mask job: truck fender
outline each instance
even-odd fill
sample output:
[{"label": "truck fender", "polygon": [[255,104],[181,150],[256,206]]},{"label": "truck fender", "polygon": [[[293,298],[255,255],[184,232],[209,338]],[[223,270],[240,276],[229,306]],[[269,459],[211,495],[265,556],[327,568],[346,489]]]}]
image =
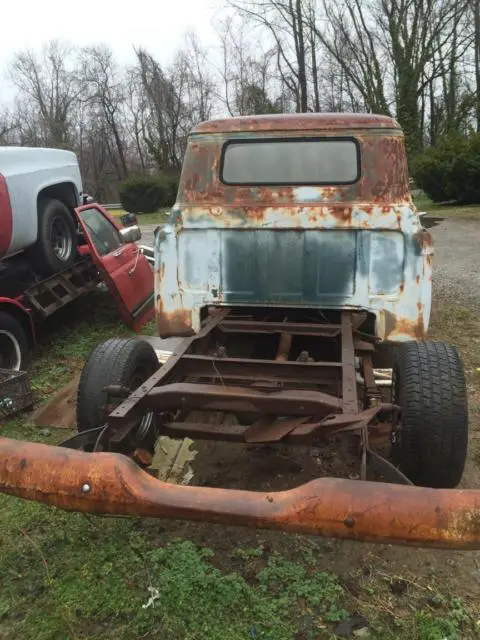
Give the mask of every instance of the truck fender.
[{"label": "truck fender", "polygon": [[19,300],[11,298],[0,296],[0,312],[7,313],[16,319],[22,326],[25,332],[30,348],[31,350],[35,345],[36,339],[34,323],[30,312]]}]

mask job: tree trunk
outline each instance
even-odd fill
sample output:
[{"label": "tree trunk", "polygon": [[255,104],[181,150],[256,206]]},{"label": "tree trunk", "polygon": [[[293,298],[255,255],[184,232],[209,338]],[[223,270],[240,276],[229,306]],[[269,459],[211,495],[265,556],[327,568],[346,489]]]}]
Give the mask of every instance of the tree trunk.
[{"label": "tree trunk", "polygon": [[480,0],[475,0],[474,13],[475,37],[475,70],[476,92],[476,110],[477,130],[480,134]]}]

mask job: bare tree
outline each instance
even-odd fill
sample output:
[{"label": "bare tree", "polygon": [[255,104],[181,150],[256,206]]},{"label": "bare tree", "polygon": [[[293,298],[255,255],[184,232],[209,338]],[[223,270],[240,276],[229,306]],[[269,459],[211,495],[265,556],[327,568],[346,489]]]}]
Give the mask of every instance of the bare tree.
[{"label": "bare tree", "polygon": [[277,50],[273,45],[266,49],[260,48],[256,33],[250,40],[247,33],[251,31],[248,22],[241,20],[234,21],[230,18],[223,23],[219,33],[221,47],[223,66],[221,73],[223,82],[223,90],[222,99],[230,115],[245,115],[265,113],[274,113],[291,110],[290,101],[284,90],[285,86],[278,76],[277,67]]},{"label": "bare tree", "polygon": [[283,83],[292,93],[295,97],[296,103],[296,111],[305,113],[308,109],[308,85],[307,70],[308,38],[315,35],[312,31],[308,32],[308,22],[304,0],[229,0],[230,6],[243,15],[269,32],[276,49],[277,67]]},{"label": "bare tree", "polygon": [[122,125],[124,117],[123,110],[125,101],[124,88],[124,79],[113,59],[113,54],[111,50],[102,46],[84,48],[81,55],[82,61],[83,99],[88,101],[92,109],[98,110],[106,130],[110,135],[106,140],[109,149],[111,160],[116,169],[120,181],[128,176],[126,153],[125,131]]},{"label": "bare tree", "polygon": [[[432,87],[433,80],[450,73],[449,100],[455,100],[454,89],[455,64],[471,43],[470,33],[459,29],[467,8],[467,0],[374,0],[367,4],[359,0],[345,0],[335,3],[331,0],[323,0],[325,13],[330,25],[325,28],[317,27],[317,33],[323,44],[339,63],[346,75],[363,97],[367,109],[384,113],[391,113],[393,104],[395,113],[405,130],[410,150],[414,152],[421,148],[422,142],[420,101],[425,90]],[[387,98],[393,92],[393,101]],[[445,63],[448,59],[448,71]]]},{"label": "bare tree", "polygon": [[77,71],[74,64],[73,51],[69,46],[58,41],[53,41],[44,46],[39,56],[31,51],[24,51],[16,54],[10,66],[9,75],[24,105],[28,101],[32,108],[38,115],[39,134],[44,144],[61,147],[71,145],[70,130],[72,114],[81,91]]}]

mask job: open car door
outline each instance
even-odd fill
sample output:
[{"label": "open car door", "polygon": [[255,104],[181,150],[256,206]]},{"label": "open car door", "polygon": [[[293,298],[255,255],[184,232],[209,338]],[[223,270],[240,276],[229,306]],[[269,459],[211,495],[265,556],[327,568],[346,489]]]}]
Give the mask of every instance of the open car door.
[{"label": "open car door", "polygon": [[117,226],[106,210],[97,203],[93,203],[76,208],[75,212],[86,242],[89,246],[92,259],[99,270],[103,279],[116,302],[120,316],[126,325],[137,331],[154,316],[154,277],[152,268],[135,242],[125,242]]}]

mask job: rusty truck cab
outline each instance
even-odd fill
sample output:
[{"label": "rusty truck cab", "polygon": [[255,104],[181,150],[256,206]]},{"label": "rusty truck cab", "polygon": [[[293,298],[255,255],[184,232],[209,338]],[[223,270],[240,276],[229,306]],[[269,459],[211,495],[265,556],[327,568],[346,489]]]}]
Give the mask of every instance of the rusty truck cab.
[{"label": "rusty truck cab", "polygon": [[365,114],[319,114],[249,116],[209,121],[196,126],[189,138],[176,203],[170,212],[167,225],[156,234],[156,312],[160,337],[188,335],[198,333],[205,308],[212,306],[277,307],[307,309],[363,309],[370,313],[379,340],[400,341],[423,338],[428,327],[431,295],[431,237],[423,228],[411,197],[403,133],[397,122],[390,117]]}]

